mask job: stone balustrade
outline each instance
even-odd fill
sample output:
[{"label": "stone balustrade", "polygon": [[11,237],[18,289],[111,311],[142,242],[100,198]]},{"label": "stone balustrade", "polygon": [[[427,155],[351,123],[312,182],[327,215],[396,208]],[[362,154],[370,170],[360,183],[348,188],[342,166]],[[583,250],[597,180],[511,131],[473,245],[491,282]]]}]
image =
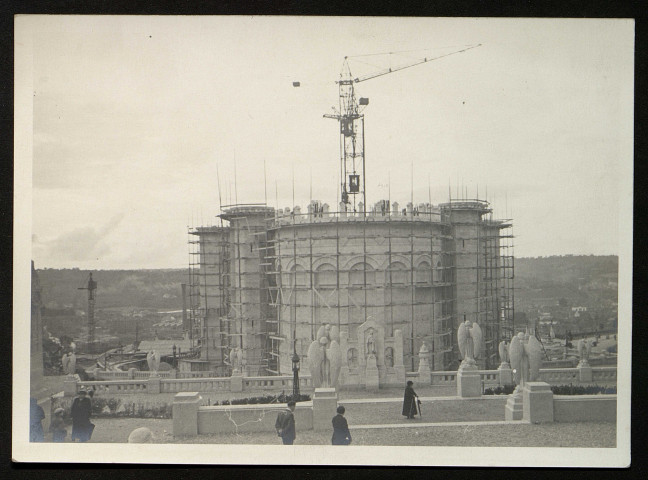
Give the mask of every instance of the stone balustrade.
[{"label": "stone balustrade", "polygon": [[[196,391],[201,392],[220,392],[267,391],[277,392],[284,391],[291,393],[293,386],[293,377],[288,375],[282,376],[265,376],[245,377],[241,376],[219,377],[174,378],[170,375],[166,377],[159,375],[147,375],[151,372],[139,372],[148,374],[140,379],[127,377],[117,380],[101,380],[80,382],[76,377],[67,377],[64,381],[64,391],[66,396],[73,396],[77,394],[80,388],[84,388],[114,394],[145,393],[172,393]],[[310,375],[300,376],[300,389],[308,390],[312,388],[312,381]],[[122,372],[131,375],[134,372]]]},{"label": "stone balustrade", "polygon": [[[130,372],[111,372],[95,371],[98,378],[107,373],[126,374],[117,376],[113,379],[105,379],[88,382],[82,382],[74,377],[67,377],[64,382],[65,395],[75,395],[81,387],[118,394],[139,393],[218,392],[268,391],[290,393],[293,385],[293,377],[289,375],[275,376],[251,376],[209,377],[200,375],[211,372],[184,372],[198,374],[192,378],[181,378],[179,371],[161,372],[157,377],[149,372],[134,372],[132,368]],[[617,374],[617,367],[602,367],[580,366],[575,368],[562,368],[540,369],[540,375],[538,380],[552,385],[571,384],[596,384],[612,386],[616,384]],[[444,386],[452,387],[457,385],[457,371],[430,371],[422,375],[418,372],[409,372],[405,374],[406,380],[412,380],[421,385]],[[495,370],[477,370],[473,373],[479,376],[480,389],[512,383],[512,371],[508,367]],[[300,389],[311,391],[313,387],[310,375],[300,376]]]},{"label": "stone balustrade", "polygon": [[455,386],[456,382],[457,371],[431,371],[431,384],[434,386]]},{"label": "stone balustrade", "polygon": [[497,370],[479,370],[478,372],[480,375],[482,385],[487,386],[495,386],[500,384],[500,372]]},{"label": "stone balustrade", "polygon": [[221,377],[219,378],[196,378],[174,379],[165,379],[160,382],[160,390],[164,393],[171,393],[195,391],[205,392],[210,391],[230,391],[230,377]]},{"label": "stone balustrade", "polygon": [[546,382],[552,384],[561,384],[577,382],[580,380],[578,368],[552,368],[550,369],[540,369],[539,381]]},{"label": "stone balustrade", "polygon": [[617,367],[592,367],[592,381],[595,382],[607,383],[616,382],[617,378]]}]

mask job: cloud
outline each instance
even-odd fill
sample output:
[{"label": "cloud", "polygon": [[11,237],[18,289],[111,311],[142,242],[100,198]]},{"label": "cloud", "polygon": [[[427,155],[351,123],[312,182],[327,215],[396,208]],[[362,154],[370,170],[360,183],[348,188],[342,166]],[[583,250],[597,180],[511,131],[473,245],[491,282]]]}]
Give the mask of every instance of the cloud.
[{"label": "cloud", "polygon": [[110,252],[110,244],[106,238],[119,224],[124,217],[123,213],[114,216],[106,223],[98,228],[88,227],[77,228],[62,234],[54,239],[46,242],[40,242],[46,251],[47,258],[59,260],[80,261],[88,260],[105,255]]}]

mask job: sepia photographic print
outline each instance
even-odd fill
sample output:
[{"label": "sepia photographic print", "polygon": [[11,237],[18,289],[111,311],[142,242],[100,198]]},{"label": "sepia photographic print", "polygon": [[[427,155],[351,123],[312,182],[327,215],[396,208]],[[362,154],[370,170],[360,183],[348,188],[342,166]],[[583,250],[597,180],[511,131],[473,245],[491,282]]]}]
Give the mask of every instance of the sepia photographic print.
[{"label": "sepia photographic print", "polygon": [[630,464],[634,22],[630,19],[182,16],[22,16],[15,17],[15,144],[13,416],[13,459],[18,462],[214,464],[624,467]]}]

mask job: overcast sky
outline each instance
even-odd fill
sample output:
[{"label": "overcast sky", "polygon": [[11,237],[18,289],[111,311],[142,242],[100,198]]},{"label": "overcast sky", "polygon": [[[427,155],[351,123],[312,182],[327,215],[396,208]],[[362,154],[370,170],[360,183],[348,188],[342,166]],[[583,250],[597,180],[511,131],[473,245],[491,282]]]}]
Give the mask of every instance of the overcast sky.
[{"label": "overcast sky", "polygon": [[37,267],[122,268],[187,267],[187,226],[215,224],[219,208],[218,168],[222,204],[266,201],[272,206],[292,206],[293,172],[296,204],[304,207],[311,196],[333,205],[337,204],[339,157],[338,123],[321,117],[338,103],[337,79],[345,56],[407,51],[393,58],[377,55],[350,59],[353,73],[359,75],[480,43],[482,47],[357,84],[357,94],[371,98],[366,113],[367,203],[386,198],[390,182],[392,201],[409,202],[413,167],[415,202],[440,203],[463,189],[492,203],[495,218],[513,218],[516,256],[619,253],[619,211],[631,199],[633,96],[633,23],[622,20],[583,20],[206,17],[42,17],[33,32],[33,172],[32,256]]}]

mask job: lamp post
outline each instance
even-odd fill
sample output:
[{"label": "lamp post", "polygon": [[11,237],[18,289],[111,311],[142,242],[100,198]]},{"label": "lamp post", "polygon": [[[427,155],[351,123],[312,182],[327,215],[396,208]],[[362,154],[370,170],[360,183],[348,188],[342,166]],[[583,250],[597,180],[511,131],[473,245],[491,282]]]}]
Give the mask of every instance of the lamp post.
[{"label": "lamp post", "polygon": [[299,379],[300,359],[295,350],[292,359],[292,368],[294,376],[293,377],[293,401],[297,402],[300,394],[299,383]]},{"label": "lamp post", "polygon": [[175,344],[174,344],[172,348],[173,358],[173,367],[176,368],[177,368],[177,363],[176,356],[177,348]]}]

